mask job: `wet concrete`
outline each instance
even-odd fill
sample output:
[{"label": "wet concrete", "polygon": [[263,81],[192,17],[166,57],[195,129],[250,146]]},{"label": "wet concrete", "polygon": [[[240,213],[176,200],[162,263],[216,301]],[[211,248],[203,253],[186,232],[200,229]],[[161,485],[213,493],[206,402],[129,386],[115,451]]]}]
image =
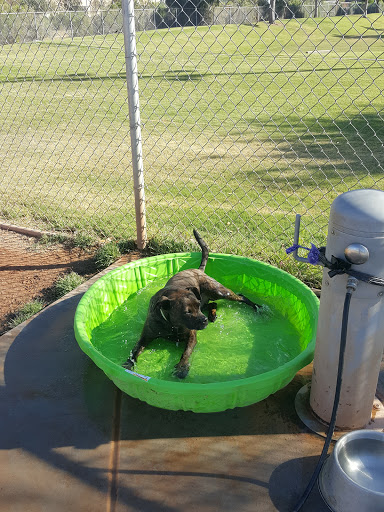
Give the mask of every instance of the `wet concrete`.
[{"label": "wet concrete", "polygon": [[[89,282],[41,313],[27,324],[0,337],[0,509],[9,512],[73,511],[78,512],[173,512],[198,510],[203,512],[250,511],[290,511],[309,480],[322,448],[323,438],[309,432],[296,415],[293,401],[297,392],[310,377],[311,368],[307,367],[285,388],[259,403],[248,407],[210,414],[161,410],[121,393],[78,347],[73,334],[73,318],[77,304]],[[328,510],[315,487],[302,510],[306,512],[324,512]]]}]

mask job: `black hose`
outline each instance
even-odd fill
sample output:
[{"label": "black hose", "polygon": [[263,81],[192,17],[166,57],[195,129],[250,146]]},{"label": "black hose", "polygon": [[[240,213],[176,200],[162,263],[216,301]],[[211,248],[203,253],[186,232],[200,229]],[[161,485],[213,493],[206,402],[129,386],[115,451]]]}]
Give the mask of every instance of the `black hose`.
[{"label": "black hose", "polygon": [[323,464],[328,452],[329,446],[334,432],[341,390],[343,369],[344,365],[344,358],[347,336],[347,329],[350,305],[353,289],[347,287],[347,290],[344,302],[341,331],[339,356],[337,377],[335,394],[332,412],[327,434],[321,455],[310,480],[304,492],[292,512],[299,512],[307,499],[318,477]]}]

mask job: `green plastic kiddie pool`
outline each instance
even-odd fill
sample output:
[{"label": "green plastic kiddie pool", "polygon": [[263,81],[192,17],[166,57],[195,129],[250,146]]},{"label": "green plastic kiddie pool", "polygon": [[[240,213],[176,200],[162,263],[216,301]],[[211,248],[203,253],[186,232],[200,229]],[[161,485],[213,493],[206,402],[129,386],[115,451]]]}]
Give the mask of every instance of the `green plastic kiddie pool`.
[{"label": "green plastic kiddie pool", "polygon": [[190,410],[196,412],[214,412],[249,405],[260,401],[288,384],[297,372],[313,360],[319,301],[309,288],[288,273],[264,263],[243,257],[210,253],[206,273],[237,293],[241,293],[263,306],[259,313],[246,305],[223,300],[218,301],[217,320],[202,331],[197,332],[197,344],[190,360],[191,365],[189,375],[183,381],[172,375],[172,370],[181,357],[184,348],[175,343],[161,339],[153,341],[140,356],[134,369],[130,372],[122,367],[139,337],[144,323],[150,298],[175,273],[190,268],[198,268],[202,253],[179,253],[158,256],[139,260],[116,269],[98,280],[83,296],[77,308],[74,321],[75,335],[80,347],[122,391],[151,405],[172,410]]}]

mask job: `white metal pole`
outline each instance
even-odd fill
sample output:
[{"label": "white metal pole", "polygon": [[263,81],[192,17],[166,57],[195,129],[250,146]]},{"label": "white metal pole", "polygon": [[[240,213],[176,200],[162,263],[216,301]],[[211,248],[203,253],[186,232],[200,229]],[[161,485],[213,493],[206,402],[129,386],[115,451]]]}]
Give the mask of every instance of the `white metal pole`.
[{"label": "white metal pole", "polygon": [[134,182],[134,189],[136,216],[137,245],[139,249],[143,249],[147,243],[145,202],[144,177],[142,149],[141,128],[139,100],[138,74],[137,63],[136,36],[135,25],[134,0],[122,0],[123,26],[125,52],[126,74],[128,95],[131,143],[133,176]]}]

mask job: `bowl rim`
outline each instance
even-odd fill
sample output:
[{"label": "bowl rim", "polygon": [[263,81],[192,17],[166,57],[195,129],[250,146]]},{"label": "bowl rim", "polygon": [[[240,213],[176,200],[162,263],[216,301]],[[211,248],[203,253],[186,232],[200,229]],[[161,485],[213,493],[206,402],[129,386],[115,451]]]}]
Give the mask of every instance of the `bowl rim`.
[{"label": "bowl rim", "polygon": [[93,346],[85,330],[84,324],[81,319],[86,308],[96,290],[101,287],[103,282],[131,269],[144,264],[149,261],[154,262],[181,258],[201,257],[201,252],[184,252],[163,254],[139,259],[112,270],[100,278],[85,292],[78,305],[75,313],[74,322],[75,337],[79,345],[95,363],[99,366],[93,355],[96,354],[97,359],[101,359],[106,367],[111,369],[117,378],[133,382],[137,385],[139,380],[144,384],[164,392],[175,392],[179,389],[184,395],[193,394],[197,391],[214,392],[224,394],[229,390],[256,384],[259,380],[264,384],[271,380],[275,381],[279,374],[291,368],[297,370],[309,364],[313,358],[316,338],[316,327],[319,304],[319,300],[309,287],[301,281],[287,272],[274,266],[261,261],[242,256],[222,253],[209,253],[209,259],[231,259],[258,266],[271,270],[296,284],[301,289],[306,300],[306,304],[316,315],[313,335],[304,350],[292,359],[274,369],[264,373],[245,378],[225,381],[205,383],[193,383],[182,381],[172,381],[149,376],[148,382],[138,378],[137,374],[131,373],[118,364],[111,361]]},{"label": "bowl rim", "polygon": [[345,434],[337,441],[332,456],[337,467],[345,478],[353,483],[357,487],[363,489],[368,492],[379,497],[384,497],[384,492],[376,491],[368,488],[360,484],[353,479],[348,474],[344,469],[341,464],[339,460],[339,456],[342,449],[350,442],[360,439],[370,439],[377,440],[384,443],[384,433],[379,431],[359,429],[359,430],[352,431]]}]

